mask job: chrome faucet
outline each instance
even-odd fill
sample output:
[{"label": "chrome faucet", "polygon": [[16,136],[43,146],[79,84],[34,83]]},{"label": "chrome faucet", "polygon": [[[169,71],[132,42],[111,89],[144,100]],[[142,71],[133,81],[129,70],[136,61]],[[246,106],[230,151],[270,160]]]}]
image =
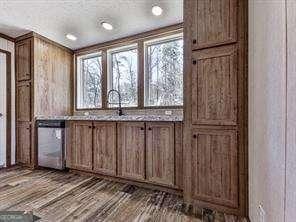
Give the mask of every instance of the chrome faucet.
[{"label": "chrome faucet", "polygon": [[[118,115],[121,116],[123,115],[123,113],[121,105],[121,96],[119,91],[114,89],[110,90],[109,90],[107,98],[108,100],[108,104],[118,104],[119,108],[118,106]],[[113,103],[109,102],[109,97],[112,92],[116,92],[118,95],[118,103]]]}]

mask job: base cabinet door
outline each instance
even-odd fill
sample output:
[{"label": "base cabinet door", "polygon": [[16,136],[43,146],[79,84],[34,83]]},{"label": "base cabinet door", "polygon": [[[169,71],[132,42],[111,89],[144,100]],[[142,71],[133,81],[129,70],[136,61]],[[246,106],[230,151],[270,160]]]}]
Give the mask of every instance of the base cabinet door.
[{"label": "base cabinet door", "polygon": [[146,161],[147,178],[146,178],[149,182],[158,183],[163,185],[174,186],[175,182],[175,158],[174,135],[174,123],[147,123],[146,128],[146,150],[147,148],[146,157]]},{"label": "base cabinet door", "polygon": [[16,153],[17,163],[23,164],[26,165],[30,165],[31,163],[31,129],[30,122],[18,122],[17,125],[17,139],[16,143],[17,147]]},{"label": "base cabinet door", "polygon": [[234,208],[238,208],[238,159],[236,130],[227,130],[197,129],[193,129],[192,131],[191,172],[191,196],[194,200],[206,202]]},{"label": "base cabinet door", "polygon": [[119,123],[118,126],[118,174],[123,177],[131,179],[144,180],[145,178],[145,124],[141,122],[130,122],[126,123]]},{"label": "base cabinet door", "polygon": [[81,170],[85,170],[89,171],[92,170],[93,166],[92,159],[93,152],[92,151],[92,122],[88,121],[75,121],[70,123],[70,136],[71,138],[70,145],[67,150],[67,166],[70,168]]},{"label": "base cabinet door", "polygon": [[93,170],[98,173],[102,173],[112,175],[116,175],[116,123],[114,122],[97,122],[99,123],[94,123],[93,138],[93,145],[94,157]]}]

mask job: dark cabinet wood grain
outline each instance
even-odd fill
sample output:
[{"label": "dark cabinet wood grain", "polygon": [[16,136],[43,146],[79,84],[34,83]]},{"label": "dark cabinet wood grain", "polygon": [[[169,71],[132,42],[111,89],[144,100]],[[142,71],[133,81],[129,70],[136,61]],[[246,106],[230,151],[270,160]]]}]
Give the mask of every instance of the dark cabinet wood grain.
[{"label": "dark cabinet wood grain", "polygon": [[93,166],[93,162],[92,160],[93,156],[92,145],[93,138],[92,127],[92,122],[88,121],[74,121],[70,123],[70,138],[71,140],[68,147],[67,148],[67,166],[74,169],[83,170],[92,170]]},{"label": "dark cabinet wood grain", "polygon": [[236,125],[237,115],[237,51],[234,45],[224,46],[196,51],[192,53],[193,60],[192,69],[192,115],[192,123],[195,124],[222,125]]},{"label": "dark cabinet wood grain", "polygon": [[26,165],[30,165],[31,163],[31,126],[29,122],[18,122],[16,126],[16,135],[17,141],[16,139],[16,144],[18,148],[16,151],[16,162],[22,164]]},{"label": "dark cabinet wood grain", "polygon": [[192,129],[192,148],[191,152],[192,158],[191,165],[192,163],[191,181],[192,185],[191,190],[191,194],[194,199],[204,201],[215,203],[234,208],[238,208],[238,162],[237,139],[237,135],[235,130],[212,130]]},{"label": "dark cabinet wood grain", "polygon": [[17,81],[30,80],[31,78],[31,44],[32,39],[26,39],[16,44],[16,77]]},{"label": "dark cabinet wood grain", "polygon": [[116,175],[116,147],[117,149],[116,142],[116,122],[94,122],[93,139],[94,162],[93,170],[96,172],[101,173],[112,175]]},{"label": "dark cabinet wood grain", "polygon": [[174,127],[174,123],[147,123],[146,128],[146,163],[147,180],[151,182],[157,183],[170,186],[175,186],[175,160]]},{"label": "dark cabinet wood grain", "polygon": [[141,122],[124,122],[118,123],[118,174],[123,177],[131,179],[144,180],[145,178],[145,124]]},{"label": "dark cabinet wood grain", "polygon": [[16,115],[17,121],[31,121],[31,83],[26,81],[27,82],[23,82],[17,83],[16,94],[16,104],[17,102],[16,110],[17,114]]}]

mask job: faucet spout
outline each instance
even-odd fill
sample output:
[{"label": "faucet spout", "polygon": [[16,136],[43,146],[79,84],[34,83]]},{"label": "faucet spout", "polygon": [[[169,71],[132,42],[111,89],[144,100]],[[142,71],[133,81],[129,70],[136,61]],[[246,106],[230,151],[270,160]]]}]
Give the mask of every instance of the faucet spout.
[{"label": "faucet spout", "polygon": [[[108,103],[111,104],[118,104],[118,115],[121,116],[123,115],[121,100],[121,95],[119,91],[114,89],[110,90],[109,90],[107,98],[108,98]],[[114,92],[117,93],[118,97],[118,103],[113,103],[109,102],[109,98],[111,94],[112,93]]]}]

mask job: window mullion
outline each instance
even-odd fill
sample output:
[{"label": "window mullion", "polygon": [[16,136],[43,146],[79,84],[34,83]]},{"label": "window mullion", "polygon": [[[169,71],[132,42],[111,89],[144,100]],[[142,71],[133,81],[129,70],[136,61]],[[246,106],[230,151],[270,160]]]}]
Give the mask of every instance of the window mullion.
[{"label": "window mullion", "polygon": [[107,87],[108,82],[108,78],[107,59],[107,52],[104,48],[101,53],[102,53],[102,81],[102,108],[104,109],[108,108],[107,94],[108,86]]},{"label": "window mullion", "polygon": [[144,43],[141,39],[139,42],[138,40],[138,106],[139,108],[143,108],[144,106],[144,86],[145,82],[144,77]]}]

